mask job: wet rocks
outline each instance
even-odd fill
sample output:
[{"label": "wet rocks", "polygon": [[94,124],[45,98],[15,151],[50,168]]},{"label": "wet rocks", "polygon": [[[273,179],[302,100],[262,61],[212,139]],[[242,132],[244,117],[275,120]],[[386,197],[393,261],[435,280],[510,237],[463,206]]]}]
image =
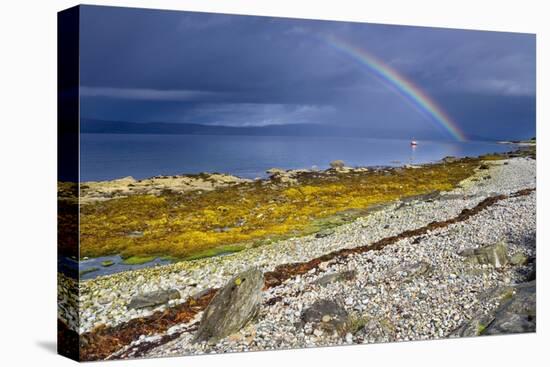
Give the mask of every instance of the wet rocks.
[{"label": "wet rocks", "polygon": [[138,295],[131,299],[127,307],[129,309],[139,309],[160,306],[158,305],[167,304],[171,300],[179,299],[180,295],[179,291],[175,289],[171,289],[167,290],[159,290],[146,293]]},{"label": "wet rocks", "polygon": [[[302,324],[309,323],[313,324],[314,330],[317,330],[331,334],[334,333],[343,334],[346,330],[346,326],[348,319],[348,311],[338,303],[334,301],[326,299],[322,299],[316,301],[308,308],[302,312],[301,317]],[[318,332],[319,335],[323,334]]]},{"label": "wet rocks", "polygon": [[218,292],[204,312],[200,324],[200,326],[194,338],[195,342],[207,341],[213,342],[239,331],[243,326],[257,315],[260,306],[261,298],[261,290],[264,284],[264,279],[263,274],[258,268],[252,268],[241,273],[234,277]]},{"label": "wet rocks", "polygon": [[496,268],[503,267],[509,263],[508,250],[508,246],[504,241],[500,241],[500,242],[490,245],[476,249],[468,249],[461,252],[460,255],[465,257],[467,262],[474,265],[482,265],[487,264],[491,265]]}]

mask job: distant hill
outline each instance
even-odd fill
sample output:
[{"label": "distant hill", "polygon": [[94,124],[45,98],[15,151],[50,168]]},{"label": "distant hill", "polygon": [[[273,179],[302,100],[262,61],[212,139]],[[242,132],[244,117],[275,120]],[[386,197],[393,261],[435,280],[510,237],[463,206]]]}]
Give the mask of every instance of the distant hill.
[{"label": "distant hill", "polygon": [[81,133],[88,133],[131,134],[173,134],[196,135],[241,135],[264,136],[357,136],[358,134],[362,136],[367,136],[367,131],[357,128],[341,127],[337,127],[318,124],[300,124],[272,125],[257,127],[240,127],[174,123],[153,122],[147,123],[139,123],[119,121],[112,121],[83,119],[81,122]]},{"label": "distant hill", "polygon": [[[330,126],[319,124],[301,124],[271,125],[259,127],[243,127],[221,126],[208,125],[158,122],[140,123],[120,121],[113,121],[82,119],[80,129],[81,133],[112,134],[162,134],[203,135],[236,135],[259,136],[326,136],[349,137],[396,138],[410,139],[410,136],[396,136],[395,133],[383,132],[375,132],[362,128]],[[418,139],[428,139],[433,137],[414,136]]]},{"label": "distant hill", "polygon": [[[234,135],[257,136],[305,136],[362,137],[396,139],[411,139],[408,133],[392,131],[374,131],[370,128],[333,126],[320,124],[298,124],[272,125],[257,127],[239,127],[193,124],[157,122],[140,123],[123,121],[113,121],[89,119],[82,119],[80,129],[81,133],[112,134],[154,134],[185,135]],[[468,134],[466,139],[476,141],[487,141],[514,140],[504,137],[492,138],[478,135]],[[425,135],[418,133],[413,136],[420,140],[436,140],[441,139],[448,140],[448,137],[437,135]]]},{"label": "distant hill", "polygon": [[468,139],[466,140],[477,141],[495,142],[500,141],[504,139],[495,138],[492,138],[484,136],[477,135],[471,134],[467,134],[466,138]]}]

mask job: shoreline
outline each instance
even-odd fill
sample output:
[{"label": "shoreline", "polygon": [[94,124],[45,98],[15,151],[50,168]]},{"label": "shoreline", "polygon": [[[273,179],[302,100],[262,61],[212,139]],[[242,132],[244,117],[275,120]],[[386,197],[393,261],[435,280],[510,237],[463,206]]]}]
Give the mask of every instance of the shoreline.
[{"label": "shoreline", "polygon": [[[80,182],[80,185],[88,186],[90,185],[98,187],[111,184],[115,185],[119,183],[123,184],[127,182],[131,183],[150,182],[159,179],[189,179],[190,181],[204,179],[220,180],[220,183],[233,183],[257,181],[268,181],[272,175],[269,171],[274,170],[290,174],[297,173],[321,173],[332,170],[328,163],[325,168],[319,168],[315,165],[313,167],[290,168],[272,167],[263,171],[263,175],[253,178],[227,172],[208,171],[204,171],[192,173],[188,172],[184,172],[176,174],[160,174],[139,178],[135,178],[131,175],[101,180],[89,180]],[[386,170],[404,168],[407,166],[422,166],[436,164],[443,162],[446,158],[461,159],[473,159],[493,155],[506,155],[516,153],[524,148],[536,147],[536,142],[512,141],[496,141],[491,143],[515,146],[518,148],[516,149],[504,152],[489,152],[476,156],[465,155],[463,156],[446,156],[438,159],[415,163],[410,163],[403,161],[393,160],[389,162],[391,164],[371,165],[365,165],[345,166],[350,170]],[[407,142],[407,140],[402,141]]]},{"label": "shoreline", "polygon": [[[121,177],[119,172],[113,170],[106,176],[100,172],[84,177],[82,183],[90,182],[92,183],[114,181],[133,176],[138,181],[163,176],[195,176],[203,173],[207,174],[217,172],[221,174],[239,178],[253,180],[259,178],[266,179],[265,171],[271,168],[276,167],[288,170],[308,170],[318,165],[322,170],[329,168],[328,163],[333,159],[354,160],[350,157],[337,153],[332,157],[326,157],[322,159],[305,162],[299,166],[287,166],[275,163],[261,165],[261,168],[252,166],[248,169],[239,171],[238,167],[228,171],[218,166],[206,166],[202,169],[198,168],[192,172],[182,172],[179,167],[175,166],[168,170],[155,171],[153,166],[149,173],[145,170],[127,170]],[[462,144],[466,145],[487,144],[485,148],[472,151],[463,151],[457,154],[453,150],[443,149],[435,155],[425,157],[420,161],[410,161],[412,157],[405,154],[383,160],[366,160],[362,158],[357,161],[353,162],[352,166],[361,167],[394,167],[406,164],[417,164],[434,163],[449,153],[459,158],[466,157],[473,157],[479,154],[487,154],[493,152],[501,152],[502,148],[498,141],[478,139],[473,139],[463,142],[458,142],[454,140],[435,140],[427,139],[421,141],[418,152],[432,145]],[[410,148],[410,139],[398,139],[384,138],[380,139],[359,137],[346,137],[346,139],[366,141],[383,141],[398,142],[401,147]],[[372,155],[373,151],[364,156]],[[315,141],[322,137],[316,137]],[[324,137],[330,139],[335,137]],[[300,135],[300,139],[305,138]],[[414,156],[414,150],[411,155]]]},{"label": "shoreline", "polygon": [[[200,263],[207,263],[218,264],[230,259],[241,258],[243,263],[247,263],[252,258],[259,253],[261,254],[264,250],[274,248],[285,243],[312,241],[308,239],[311,238],[315,241],[326,242],[326,238],[315,238],[315,235],[309,235],[309,236],[293,238],[286,240],[267,246],[263,246],[256,248],[250,249],[244,252],[240,252],[220,258],[208,258],[184,262],[180,262],[160,267],[137,270],[130,272],[117,273],[112,275],[92,279],[92,283],[101,283],[101,288],[110,289],[109,280],[113,278],[128,281],[135,277],[129,273],[137,274],[138,279],[140,274],[156,273],[160,274],[164,272],[170,273],[173,270],[182,270],[188,268],[191,273],[195,272],[194,268],[200,268]],[[406,202],[402,208],[403,203],[397,202],[390,205],[379,212],[372,213],[366,217],[370,220],[375,220],[375,218],[389,211],[398,209],[404,209],[408,207]],[[217,277],[211,277],[211,275],[206,275],[202,276],[200,272],[194,276],[186,271],[180,274],[180,277],[188,277],[197,279],[206,277],[211,278],[219,278],[219,274]],[[357,221],[362,222],[361,218],[335,228],[335,233],[344,230],[346,226],[358,226]],[[378,232],[382,229],[385,234],[391,234],[397,229],[388,227],[387,231],[380,227],[377,231]],[[438,211],[441,211],[439,218],[443,218],[447,215],[443,214],[447,211],[445,207],[441,207]],[[292,262],[291,258],[287,258],[283,256],[278,263]],[[454,191],[464,190],[459,188],[442,196],[452,197]],[[326,252],[323,245],[321,252],[315,250],[313,254]],[[490,174],[491,170],[486,173],[484,172],[478,173],[479,176]],[[414,218],[422,215],[422,213],[412,213]],[[400,229],[407,229],[406,223],[403,222]],[[426,222],[431,221],[432,217],[428,216],[425,220]],[[475,202],[477,198],[473,197],[468,200]],[[91,284],[90,281],[86,281],[81,284]],[[418,219],[423,220],[420,218],[416,218],[413,223],[418,222]],[[486,184],[486,181],[478,181],[479,183]],[[289,250],[282,250],[282,253],[289,252]],[[237,271],[238,268],[229,272],[232,273]],[[470,180],[468,184],[476,183]],[[153,281],[153,288],[157,288],[154,283]],[[132,288],[137,289],[140,287],[133,287]],[[143,281],[144,285],[148,282]],[[505,167],[499,165],[496,167]],[[295,247],[292,244],[291,248]]]},{"label": "shoreline", "polygon": [[[233,276],[252,266],[258,267],[268,278],[289,264],[305,263],[338,251],[347,251],[405,233],[413,233],[412,237],[399,239],[387,247],[393,251],[412,251],[420,243],[429,242],[442,236],[458,236],[459,251],[470,246],[479,247],[505,238],[509,242],[510,257],[524,254],[531,260],[518,268],[506,267],[505,274],[487,280],[483,274],[501,274],[487,267],[459,268],[471,275],[459,275],[459,279],[477,282],[482,281],[476,288],[475,299],[487,286],[509,287],[523,279],[527,273],[534,271],[534,238],[521,239],[515,232],[534,235],[535,193],[526,192],[525,196],[504,199],[461,224],[453,224],[421,234],[413,232],[435,221],[447,221],[476,206],[491,197],[501,197],[528,189],[536,189],[536,153],[531,146],[503,154],[486,156],[487,160],[471,175],[450,190],[394,200],[332,226],[326,231],[284,238],[272,243],[219,257],[208,257],[104,275],[80,282],[80,296],[75,300],[68,289],[74,288],[74,281],[59,272],[59,287],[63,295],[59,305],[61,321],[71,333],[79,324],[78,333],[99,349],[85,357],[91,360],[129,356],[156,356],[178,354],[200,354],[213,349],[219,352],[270,349],[268,345],[261,345],[244,330],[243,335],[225,339],[215,346],[190,344],[192,331],[202,313],[199,304],[208,305],[206,297],[213,296],[212,289],[219,289]],[[325,260],[303,275],[294,274],[287,280],[277,281],[263,294],[264,306],[279,316],[284,311],[280,303],[289,304],[293,309],[297,291],[302,292],[323,276],[355,269],[368,275],[372,272],[366,270],[372,260],[385,259],[377,271],[387,272],[389,268],[408,263],[415,258],[435,266],[429,256],[399,259],[386,249],[380,249],[375,255],[357,254],[344,261]],[[308,325],[299,334],[301,339],[285,344],[277,344],[273,348],[288,348],[339,344],[347,343],[349,338],[337,339],[327,336],[309,334]],[[133,299],[141,295],[167,291],[177,289],[178,297],[151,307],[139,308],[128,308]],[[165,324],[167,328],[155,329],[155,315],[168,312],[184,313],[187,321]],[[476,217],[497,220],[498,225],[510,226],[511,232],[498,230],[491,234],[495,224],[457,232],[458,228],[469,228],[471,222],[480,221]],[[445,327],[444,335],[451,335],[450,325],[455,329],[466,324],[473,316],[463,313]],[[106,348],[109,339],[124,331],[125,342],[114,350]],[[322,290],[317,297],[304,299],[294,314],[298,315],[306,305],[327,291]],[[352,336],[352,343],[369,342],[366,338]],[[417,334],[412,338],[433,338],[436,334]],[[497,299],[487,309],[494,310],[500,304]],[[366,283],[380,285],[378,276]],[[351,285],[350,292],[360,292],[361,288]],[[434,255],[445,249],[436,247],[432,249]],[[123,345],[130,345],[136,349],[135,354],[129,349]],[[290,188],[294,184],[276,182]],[[271,332],[261,337],[269,341]],[[255,325],[256,334],[264,329]],[[409,340],[397,335],[394,340]],[[445,241],[450,245],[456,249],[456,243]],[[104,349],[96,358],[91,355]],[[145,339],[139,336],[147,329]],[[280,175],[282,171],[274,171],[272,175]],[[335,292],[339,287],[327,286]],[[358,312],[354,306],[348,312]],[[448,158],[449,162],[456,162],[455,158]],[[503,216],[513,215],[505,221]],[[341,299],[343,305],[347,299]]]},{"label": "shoreline", "polygon": [[[311,236],[286,240],[273,245],[227,256],[221,259],[205,259],[134,271],[129,274],[120,273],[115,275],[103,277],[81,283],[83,290],[81,301],[81,333],[89,332],[93,325],[104,323],[121,326],[140,317],[152,317],[155,313],[178,308],[194,296],[198,296],[210,288],[219,288],[231,276],[243,270],[244,266],[259,265],[264,272],[273,271],[277,265],[309,260],[335,250],[354,247],[353,243],[372,243],[389,236],[398,234],[409,229],[413,230],[423,223],[427,224],[435,220],[446,220],[459,214],[464,208],[473,207],[492,195],[510,194],[534,183],[534,172],[535,162],[524,158],[512,158],[499,162],[486,171],[477,172],[480,177],[493,176],[489,179],[474,181],[475,176],[459,188],[435,198],[394,204],[370,215],[339,227],[331,235],[321,238]],[[124,306],[135,294],[172,287],[179,289],[182,298],[152,309],[127,311]],[[285,282],[264,295],[266,300],[279,297],[287,299],[281,291],[287,289],[292,293],[296,285],[301,287],[311,283],[302,277],[300,282]],[[186,338],[191,334],[183,332],[173,343],[180,339],[180,349],[176,353],[193,354],[189,348],[195,348],[197,353],[209,347],[205,345],[193,347]],[[329,266],[322,265],[323,270],[314,273],[313,278],[332,272],[331,268],[347,268],[346,263],[335,263],[328,261]],[[111,293],[118,288],[118,304],[97,302]],[[157,346],[144,355],[171,355],[166,346]],[[232,347],[231,351],[241,350],[249,345],[224,341],[223,348]],[[509,202],[522,202],[525,198],[508,199],[488,210],[488,214]],[[146,347],[147,343],[154,343],[156,339],[152,336],[131,345]],[[455,224],[446,229],[436,230],[435,233],[455,233]],[[404,251],[408,248],[400,240],[396,246]],[[282,312],[281,306],[274,304],[269,309],[275,307],[276,314]],[[404,241],[409,243],[427,235],[421,235]],[[325,345],[320,342],[326,338],[319,337],[315,345]],[[534,204],[534,194],[530,194],[527,199]],[[461,317],[459,322],[453,320],[452,325],[466,321]],[[479,239],[475,238],[466,242],[475,244]],[[89,324],[91,314],[97,320]],[[366,258],[375,259],[380,255],[370,255]],[[391,228],[384,228],[389,219]],[[522,247],[512,247],[516,253]],[[126,317],[118,313],[117,309],[121,310]],[[399,218],[389,218],[399,213]],[[435,236],[431,231],[427,238]],[[486,233],[494,237],[497,233]],[[94,297],[95,289],[100,291]],[[155,335],[169,335],[161,332]],[[391,255],[385,262],[396,256]],[[517,172],[511,176],[507,172]],[[409,251],[419,247],[414,245]],[[113,318],[107,315],[120,315]],[[179,332],[177,327],[172,333]],[[429,240],[425,237],[421,243]],[[434,249],[435,253],[443,249]],[[294,302],[292,296],[288,302]],[[313,275],[306,275],[308,280]],[[526,169],[521,175],[517,173]],[[272,258],[269,253],[277,255]],[[385,273],[387,269],[378,272]]]},{"label": "shoreline", "polygon": [[[471,158],[464,158],[446,157],[435,163],[429,163],[414,166],[406,165],[395,167],[342,167],[328,169],[323,171],[311,170],[290,170],[274,169],[268,170],[269,178],[254,181],[241,179],[215,173],[186,176],[158,176],[145,180],[141,180],[146,191],[137,189],[130,179],[117,180],[97,183],[109,187],[108,191],[117,192],[119,196],[112,196],[95,201],[89,197],[89,184],[83,184],[81,205],[132,197],[136,195],[150,195],[161,197],[167,193],[176,195],[184,193],[198,193],[214,191],[218,189],[232,189],[228,192],[239,191],[240,187],[249,187],[253,185],[263,185],[267,187],[300,187],[328,179],[350,175],[363,175],[368,180],[369,175],[391,175],[403,170],[415,169],[426,170],[443,165],[486,159],[491,160],[524,155],[530,150],[520,149],[514,151],[498,154],[492,154]],[[127,265],[128,270],[132,270],[132,265],[139,265],[151,262],[167,262],[187,261],[196,258],[224,255],[244,250],[256,245],[253,238],[243,242],[239,241],[226,244],[221,243],[219,247],[212,246],[210,252],[198,252],[195,256],[185,258],[169,257],[170,253],[152,253],[145,256],[123,256],[123,260],[115,264],[120,265]],[[382,206],[390,204],[394,201],[413,199],[419,194],[415,193],[409,195],[396,193],[393,197],[382,202]],[[91,270],[103,270],[96,274],[114,272],[113,269],[119,269],[123,266],[111,267],[111,272],[99,266],[94,269],[87,267],[83,270],[89,273],[87,277],[95,277]],[[120,252],[97,256],[81,255],[84,260],[92,260],[97,258],[119,256]],[[329,215],[322,215],[329,223],[333,217],[336,224],[341,220],[337,212]],[[371,211],[372,203],[368,209],[363,209],[352,215],[358,217]],[[305,231],[304,235],[321,231],[326,227],[321,223],[319,228]],[[144,236],[142,231],[135,231],[128,234],[129,238]],[[323,223],[323,219],[309,219],[310,225],[316,226],[315,222]],[[341,210],[355,210],[354,206],[344,205]],[[189,179],[200,180],[199,184],[189,184]],[[126,184],[129,190],[125,191],[121,189],[120,183]],[[300,235],[289,230],[289,234],[281,237]],[[186,181],[185,185],[180,185],[180,179]],[[302,182],[311,177],[313,181]],[[424,190],[426,195],[430,195],[429,191]],[[208,188],[202,183],[208,182]],[[268,193],[265,195],[276,195]],[[335,226],[331,224],[328,228]]]}]

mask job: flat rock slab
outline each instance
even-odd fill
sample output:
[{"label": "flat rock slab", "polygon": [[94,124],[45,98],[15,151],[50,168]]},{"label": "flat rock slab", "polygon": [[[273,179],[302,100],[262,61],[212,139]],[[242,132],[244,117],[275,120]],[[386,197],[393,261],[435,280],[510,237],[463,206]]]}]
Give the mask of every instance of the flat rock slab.
[{"label": "flat rock slab", "polygon": [[502,241],[492,245],[486,246],[476,249],[468,249],[461,252],[460,255],[465,257],[466,261],[474,265],[482,265],[487,264],[491,265],[496,268],[503,267],[509,263],[508,250],[507,244]]},{"label": "flat rock slab", "polygon": [[354,280],[356,277],[356,271],[354,270],[349,270],[351,271],[346,271],[335,273],[328,274],[323,276],[311,283],[315,285],[325,286],[329,284],[334,282],[349,281]]},{"label": "flat rock slab", "polygon": [[404,282],[410,282],[413,278],[421,276],[425,276],[430,274],[432,270],[432,265],[424,261],[420,261],[411,264],[398,266],[391,271],[390,278],[393,280],[400,280]]},{"label": "flat rock slab", "polygon": [[174,289],[170,289],[168,290],[160,290],[142,294],[134,297],[131,300],[127,307],[129,309],[138,309],[150,307],[155,307],[167,303],[171,300],[178,299],[180,298],[180,294],[178,290]]},{"label": "flat rock slab", "polygon": [[262,272],[256,268],[252,268],[234,277],[220,290],[216,294],[204,312],[196,335],[194,341],[197,342],[207,341],[212,344],[225,337],[237,332],[256,316],[260,306],[261,298],[261,291],[264,285],[264,277]]}]

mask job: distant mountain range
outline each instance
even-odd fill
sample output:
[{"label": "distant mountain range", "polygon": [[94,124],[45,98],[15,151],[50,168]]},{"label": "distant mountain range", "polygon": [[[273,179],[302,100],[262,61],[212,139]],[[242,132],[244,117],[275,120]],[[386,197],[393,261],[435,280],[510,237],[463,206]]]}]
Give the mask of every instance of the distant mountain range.
[{"label": "distant mountain range", "polygon": [[[319,124],[300,124],[270,125],[258,127],[241,127],[175,123],[155,122],[141,123],[121,121],[112,121],[89,119],[81,119],[80,133],[111,134],[142,134],[219,135],[271,136],[312,136],[361,137],[403,139],[410,139],[410,136],[398,135],[394,132],[374,132],[364,128],[331,126]],[[438,139],[443,137],[431,136],[422,136],[418,134],[415,139]],[[469,136],[473,140],[498,140],[475,136]]]},{"label": "distant mountain range", "polygon": [[272,125],[253,127],[241,127],[176,123],[154,122],[142,123],[83,119],[79,130],[83,133],[134,134],[160,134],[203,135],[235,135],[258,136],[369,136],[370,134],[364,129],[348,127],[337,127],[318,124],[298,124]]}]

